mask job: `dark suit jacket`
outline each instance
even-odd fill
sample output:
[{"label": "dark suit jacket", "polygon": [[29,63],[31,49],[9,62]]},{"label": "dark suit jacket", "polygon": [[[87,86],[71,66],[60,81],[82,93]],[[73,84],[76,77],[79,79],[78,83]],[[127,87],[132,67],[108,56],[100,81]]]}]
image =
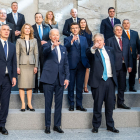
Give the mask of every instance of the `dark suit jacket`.
[{"label": "dark suit jacket", "polygon": [[[37,40],[39,53],[42,53],[42,49],[41,40],[39,36],[38,31],[36,24],[35,24],[32,26],[34,30],[34,36]],[[50,28],[47,26],[42,24],[43,29],[43,33],[42,40],[46,41],[50,40],[49,37]]]},{"label": "dark suit jacket", "polygon": [[22,27],[25,23],[25,19],[23,14],[18,13],[18,20],[16,25],[13,17],[12,12],[8,14],[7,15],[7,19],[6,20],[11,23],[14,24],[15,28],[15,30],[16,30],[20,31]]},{"label": "dark suit jacket", "polygon": [[73,45],[71,45],[71,41],[73,37],[74,36],[70,36],[66,38],[64,38],[64,46],[67,48],[68,54],[69,67],[70,69],[74,69],[76,68],[78,63],[79,63],[80,57],[81,57],[82,64],[83,64],[85,68],[89,68],[90,67],[89,64],[88,60],[86,56],[86,48],[88,48],[88,45],[86,37],[81,36],[79,35],[80,42],[81,48],[81,56],[79,55],[77,46],[74,40]]},{"label": "dark suit jacket", "polygon": [[[71,33],[70,28],[72,22],[73,24],[73,20],[74,19],[70,18],[66,20],[63,28],[63,35],[68,36],[70,36]],[[77,23],[79,23],[80,18],[77,17]]]},{"label": "dark suit jacket", "polygon": [[125,61],[126,70],[129,66],[130,67],[132,68],[133,64],[132,59],[132,55],[130,49],[130,44],[128,39],[122,37],[123,50],[122,52],[117,41],[114,35],[113,37],[109,38],[106,42],[105,44],[108,46],[113,47],[115,52],[115,56],[116,64],[115,62],[116,66],[116,70],[120,70],[122,67],[122,56],[124,59],[124,63]]},{"label": "dark suit jacket", "polygon": [[8,41],[8,51],[9,49],[8,53],[8,57],[6,61],[6,59],[2,43],[1,42],[0,40],[0,84],[1,86],[5,76],[6,67],[7,65],[8,73],[12,84],[12,78],[15,77],[16,79],[17,75],[17,67],[16,52],[16,48],[14,44]]},{"label": "dark suit jacket", "polygon": [[139,39],[138,32],[134,31],[135,30],[130,30],[130,41],[129,39],[125,31],[123,31],[122,37],[123,37],[129,40],[130,42],[130,44],[132,48],[132,54],[133,58],[137,58],[137,54],[140,54],[140,40]]},{"label": "dark suit jacket", "polygon": [[[102,77],[104,69],[102,59],[100,54],[98,50],[98,48],[95,52],[95,54],[92,54],[90,48],[91,50],[90,46],[88,49],[87,47],[86,54],[89,60],[90,64],[90,68],[89,83],[88,81],[89,86],[94,88],[98,88],[99,85],[101,80],[102,80]],[[106,46],[105,45],[106,52],[107,52],[110,59],[112,69],[113,79],[116,86],[117,86],[117,80],[116,75],[115,62],[114,49],[110,47]]]},{"label": "dark suit jacket", "polygon": [[44,83],[51,84],[53,84],[55,82],[58,75],[59,73],[59,78],[61,86],[65,85],[64,84],[64,80],[69,80],[69,68],[68,64],[66,48],[64,46],[60,45],[59,45],[61,53],[61,60],[59,64],[57,56],[54,48],[54,50],[51,50],[51,41],[47,41],[49,42],[47,43],[42,46],[43,48],[44,62],[43,69],[40,81]]},{"label": "dark suit jacket", "polygon": [[[114,36],[113,28],[111,23],[109,17],[107,18],[102,20],[100,27],[100,33],[104,35],[106,41],[109,37],[110,38]],[[116,18],[114,18],[114,25],[117,24],[121,24],[120,20]]]}]

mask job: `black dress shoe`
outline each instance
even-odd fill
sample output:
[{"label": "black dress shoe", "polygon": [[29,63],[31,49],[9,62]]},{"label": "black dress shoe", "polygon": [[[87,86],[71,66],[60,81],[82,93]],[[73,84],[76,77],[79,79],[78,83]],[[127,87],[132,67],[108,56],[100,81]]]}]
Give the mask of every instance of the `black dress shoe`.
[{"label": "black dress shoe", "polygon": [[133,88],[129,88],[129,91],[133,92],[137,92],[137,90]]},{"label": "black dress shoe", "polygon": [[25,109],[22,109],[19,111],[24,112],[25,112]]},{"label": "black dress shoe", "polygon": [[87,111],[88,110],[82,107],[77,106],[76,109],[77,110],[83,111]]},{"label": "black dress shoe", "polygon": [[51,133],[50,128],[51,127],[46,127],[45,132],[46,134],[50,134]]},{"label": "black dress shoe", "polygon": [[0,127],[0,132],[4,135],[8,135],[8,132],[5,127]]},{"label": "black dress shoe", "polygon": [[59,133],[64,133],[64,131],[58,126],[54,126],[53,130],[58,132]]},{"label": "black dress shoe", "polygon": [[74,111],[74,106],[70,106],[69,109],[69,111]]},{"label": "black dress shoe", "polygon": [[44,93],[44,91],[42,90],[40,90],[40,93]]},{"label": "black dress shoe", "polygon": [[127,109],[131,109],[131,108],[127,106],[123,103],[123,104],[118,105],[118,108]]},{"label": "black dress shoe", "polygon": [[38,89],[33,89],[33,93],[38,93]]},{"label": "black dress shoe", "polygon": [[93,133],[98,133],[98,128],[95,128],[95,126],[92,130]]},{"label": "black dress shoe", "polygon": [[36,110],[34,109],[30,109],[28,105],[27,106],[27,110],[34,111]]},{"label": "black dress shoe", "polygon": [[118,131],[115,127],[107,127],[107,130],[115,133],[119,133],[119,129]]}]

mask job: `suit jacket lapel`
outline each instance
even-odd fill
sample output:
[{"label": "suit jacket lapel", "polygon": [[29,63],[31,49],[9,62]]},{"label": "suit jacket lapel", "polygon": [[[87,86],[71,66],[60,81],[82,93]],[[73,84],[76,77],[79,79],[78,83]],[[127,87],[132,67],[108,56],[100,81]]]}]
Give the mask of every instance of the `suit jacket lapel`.
[{"label": "suit jacket lapel", "polygon": [[42,29],[43,33],[42,40],[44,40],[45,34],[45,27],[46,26],[42,25]]},{"label": "suit jacket lapel", "polygon": [[17,25],[20,19],[21,18],[19,13],[17,13],[18,16]]},{"label": "suit jacket lapel", "polygon": [[12,19],[14,24],[16,24],[14,18],[13,19],[13,15],[14,14],[10,13],[11,19]]},{"label": "suit jacket lapel", "polygon": [[10,54],[11,50],[11,47],[9,47],[9,42],[7,42],[8,44],[8,54],[7,61],[10,57],[11,53]]},{"label": "suit jacket lapel", "polygon": [[128,39],[129,39],[125,31],[123,29],[123,35]]},{"label": "suit jacket lapel", "polygon": [[[108,16],[107,20],[111,27],[112,28],[113,28],[109,18]],[[115,20],[114,18],[114,22],[115,24]]]},{"label": "suit jacket lapel", "polygon": [[61,54],[61,58],[60,63],[61,63],[62,58],[64,54],[63,55],[63,50],[61,45],[59,45],[60,50]]},{"label": "suit jacket lapel", "polygon": [[99,59],[103,67],[103,64],[101,56],[98,50],[99,49],[96,49],[95,53]]},{"label": "suit jacket lapel", "polygon": [[36,36],[36,37],[40,39],[38,32],[38,30],[36,25],[35,23],[35,27],[34,32]]},{"label": "suit jacket lapel", "polygon": [[120,47],[119,46],[118,41],[117,41],[115,36],[114,35],[114,40],[115,46],[116,44],[120,51],[121,51]]},{"label": "suit jacket lapel", "polygon": [[[55,58],[54,60],[57,64],[58,63],[58,59],[57,55],[55,51],[55,49],[53,49],[52,52],[53,53]],[[49,45],[52,46],[51,40],[50,42],[47,42],[51,44]]]},{"label": "suit jacket lapel", "polygon": [[114,18],[114,26],[116,23],[116,18]]},{"label": "suit jacket lapel", "polygon": [[4,49],[2,43],[0,39],[0,51],[2,54],[4,59],[6,60]]}]

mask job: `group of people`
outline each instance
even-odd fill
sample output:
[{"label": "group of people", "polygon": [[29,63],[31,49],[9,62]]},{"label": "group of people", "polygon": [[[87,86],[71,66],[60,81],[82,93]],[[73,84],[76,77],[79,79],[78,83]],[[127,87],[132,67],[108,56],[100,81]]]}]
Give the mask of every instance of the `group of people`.
[{"label": "group of people", "polygon": [[[70,13],[71,17],[64,22],[63,35],[68,36],[64,38],[64,46],[59,42],[60,34],[58,28],[58,24],[55,20],[55,16],[51,10],[46,13],[45,20],[43,20],[43,16],[40,12],[35,14],[35,24],[31,26],[31,25],[25,22],[25,16],[17,12],[18,8],[18,2],[11,2],[12,13],[6,14],[6,9],[0,9],[0,89],[0,132],[5,135],[8,135],[8,131],[5,127],[6,120],[8,113],[11,88],[16,85],[16,79],[18,79],[18,85],[21,102],[22,103],[21,110],[24,113],[26,108],[31,111],[35,111],[31,103],[32,97],[32,93],[38,93],[38,89],[42,93],[44,93],[45,101],[45,133],[51,133],[50,129],[51,121],[51,110],[53,95],[55,91],[55,102],[54,125],[53,130],[63,134],[64,132],[61,128],[61,117],[63,94],[64,88],[68,88],[69,111],[74,111],[74,107],[76,103],[76,110],[83,111],[87,111],[87,109],[83,107],[82,103],[83,95],[82,97],[83,92],[89,92],[87,88],[87,83],[90,86],[94,102],[93,113],[93,118],[92,122],[93,126],[92,133],[98,133],[98,129],[101,124],[101,111],[103,102],[105,102],[105,111],[107,130],[117,133],[120,133],[114,126],[114,121],[112,117],[116,102],[115,87],[118,89],[117,100],[117,108],[130,109],[124,102],[124,93],[126,89],[126,73],[129,72],[129,91],[137,92],[135,88],[134,88],[137,69],[137,59],[139,59],[140,49],[140,42],[138,32],[130,29],[130,23],[129,19],[123,19],[122,26],[119,19],[114,18],[115,10],[112,6],[108,10],[109,17],[101,21],[100,32],[92,36],[92,33],[89,29],[86,19],[77,17],[78,14],[76,9],[71,9]],[[25,88],[27,93],[27,108],[25,104]],[[38,83],[38,71],[40,65],[40,80]],[[74,99],[74,89],[76,85],[76,99]]]}]

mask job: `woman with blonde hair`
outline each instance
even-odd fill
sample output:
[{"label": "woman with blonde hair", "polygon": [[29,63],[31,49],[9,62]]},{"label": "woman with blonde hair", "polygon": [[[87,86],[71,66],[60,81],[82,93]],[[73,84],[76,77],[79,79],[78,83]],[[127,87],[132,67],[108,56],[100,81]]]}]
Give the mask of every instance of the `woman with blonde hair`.
[{"label": "woman with blonde hair", "polygon": [[34,31],[31,25],[26,23],[27,24],[24,24],[21,30],[21,35],[19,39],[17,40],[16,45],[17,64],[18,81],[18,85],[20,97],[22,104],[21,111],[25,111],[25,93],[24,89],[26,89],[27,95],[27,99],[28,101],[27,106],[27,110],[34,111],[36,110],[34,109],[33,108],[31,103],[32,95],[32,88],[36,87],[35,86],[35,74],[37,73],[38,61],[38,48],[37,41],[34,37]]},{"label": "woman with blonde hair", "polygon": [[43,22],[43,24],[50,27],[50,29],[57,28],[58,30],[58,24],[55,20],[55,17],[53,12],[52,11],[48,11],[46,14],[45,19]]}]

